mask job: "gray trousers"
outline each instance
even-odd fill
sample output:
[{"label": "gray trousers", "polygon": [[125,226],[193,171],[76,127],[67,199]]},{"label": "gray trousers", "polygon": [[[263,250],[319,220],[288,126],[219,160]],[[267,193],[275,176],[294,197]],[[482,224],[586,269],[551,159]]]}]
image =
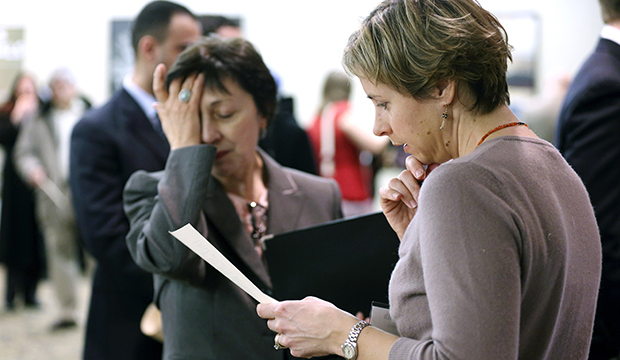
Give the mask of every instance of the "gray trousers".
[{"label": "gray trousers", "polygon": [[53,189],[47,188],[36,189],[38,219],[45,241],[50,281],[60,308],[59,319],[75,319],[75,314],[77,303],[77,282],[79,277],[78,234],[68,186],[60,186],[62,192],[57,192]]}]

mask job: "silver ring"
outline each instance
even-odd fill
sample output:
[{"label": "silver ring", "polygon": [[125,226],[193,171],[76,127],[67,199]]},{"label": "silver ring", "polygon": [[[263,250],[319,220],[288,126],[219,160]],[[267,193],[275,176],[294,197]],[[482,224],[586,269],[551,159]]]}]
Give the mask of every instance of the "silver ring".
[{"label": "silver ring", "polygon": [[287,349],[287,347],[279,343],[279,339],[281,335],[282,334],[278,334],[280,333],[276,334],[274,341],[275,342],[274,347],[274,349],[278,350]]},{"label": "silver ring", "polygon": [[189,102],[190,99],[192,94],[190,89],[184,88],[180,90],[180,91],[178,94],[178,99],[182,102],[186,103]]}]

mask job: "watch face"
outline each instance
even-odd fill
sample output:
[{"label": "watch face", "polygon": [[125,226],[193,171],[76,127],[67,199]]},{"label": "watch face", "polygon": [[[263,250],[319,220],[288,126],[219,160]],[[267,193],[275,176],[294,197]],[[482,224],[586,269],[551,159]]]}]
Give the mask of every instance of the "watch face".
[{"label": "watch face", "polygon": [[351,360],[356,358],[356,354],[355,347],[348,343],[345,343],[342,347],[344,358],[348,360]]}]

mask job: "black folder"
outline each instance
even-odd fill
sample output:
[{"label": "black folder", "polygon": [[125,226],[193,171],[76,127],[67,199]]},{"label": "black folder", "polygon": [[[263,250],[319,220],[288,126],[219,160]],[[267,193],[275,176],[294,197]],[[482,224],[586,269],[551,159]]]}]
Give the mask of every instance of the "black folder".
[{"label": "black folder", "polygon": [[398,259],[399,239],[388,223],[383,213],[379,212],[366,215],[333,221],[315,226],[276,235],[264,241],[264,255],[273,286],[273,297],[279,300],[298,300],[308,296],[314,296],[329,301],[341,309],[354,314],[360,311],[368,317],[372,301],[388,303],[388,283],[394,266]]}]

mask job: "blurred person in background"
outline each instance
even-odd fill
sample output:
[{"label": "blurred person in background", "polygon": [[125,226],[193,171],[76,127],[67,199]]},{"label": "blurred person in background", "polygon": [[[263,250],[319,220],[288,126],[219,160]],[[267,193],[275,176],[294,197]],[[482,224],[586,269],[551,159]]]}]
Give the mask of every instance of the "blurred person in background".
[{"label": "blurred person in background", "polygon": [[355,119],[350,97],[351,93],[351,85],[349,76],[342,71],[334,71],[329,73],[325,79],[322,94],[322,102],[310,127],[308,133],[314,152],[314,156],[321,176],[333,178],[338,182],[342,193],[342,205],[344,217],[349,217],[366,213],[372,212],[374,191],[373,186],[374,171],[371,165],[373,155],[382,152],[388,143],[388,139],[375,136]]},{"label": "blurred person in background", "polygon": [[39,112],[40,102],[34,77],[26,73],[20,73],[14,80],[9,99],[0,106],[0,142],[5,152],[4,165],[2,175],[2,203],[0,233],[0,262],[4,263],[7,271],[5,301],[7,310],[13,310],[15,306],[15,299],[21,297],[26,307],[38,307],[39,303],[36,295],[38,283],[46,274],[46,265],[45,248],[43,240],[35,214],[35,203],[33,191],[17,173],[13,157],[15,144],[19,133],[26,123],[34,118]]},{"label": "blurred person in background", "polygon": [[163,169],[170,149],[153,105],[156,100],[153,94],[153,72],[158,64],[163,63],[169,66],[188,45],[200,38],[201,26],[191,11],[176,3],[165,1],[153,1],[144,6],[133,22],[132,39],[135,60],[133,72],[125,77],[121,89],[114,93],[109,101],[101,107],[92,111],[77,124],[73,132],[71,146],[71,186],[78,224],[87,250],[96,260],[83,355],[85,360],[149,360],[162,359],[162,344],[141,333],[140,322],[146,308],[153,300],[153,275],[137,267],[130,255],[125,240],[130,225],[123,211],[122,191],[130,175],[138,170],[156,171]]},{"label": "blurred person in background", "polygon": [[599,0],[605,24],[595,49],[583,65],[573,80],[563,104],[558,123],[555,142],[558,149],[584,182],[592,201],[600,232],[603,252],[603,267],[589,360],[607,360],[613,357],[620,357],[620,0]]},{"label": "blurred person in background", "polygon": [[243,32],[241,28],[240,20],[223,16],[208,16],[201,18],[201,22],[203,27],[203,35],[208,36],[214,34],[224,38],[239,37],[243,37]]},{"label": "blurred person in background", "polygon": [[312,149],[309,138],[305,130],[299,126],[294,114],[294,97],[278,95],[278,108],[270,126],[266,129],[266,133],[259,139],[259,146],[278,162],[280,165],[312,174],[318,174],[316,165]]},{"label": "blurred person in background", "polygon": [[75,77],[68,69],[60,68],[54,71],[49,82],[52,98],[42,106],[39,116],[24,125],[18,137],[14,153],[14,160],[19,173],[26,182],[35,189],[37,218],[46,242],[46,252],[50,270],[50,280],[60,308],[56,322],[52,324],[51,331],[77,327],[77,283],[80,270],[80,247],[68,182],[69,172],[69,147],[71,133],[75,124],[91,105],[89,101],[78,94]]}]

